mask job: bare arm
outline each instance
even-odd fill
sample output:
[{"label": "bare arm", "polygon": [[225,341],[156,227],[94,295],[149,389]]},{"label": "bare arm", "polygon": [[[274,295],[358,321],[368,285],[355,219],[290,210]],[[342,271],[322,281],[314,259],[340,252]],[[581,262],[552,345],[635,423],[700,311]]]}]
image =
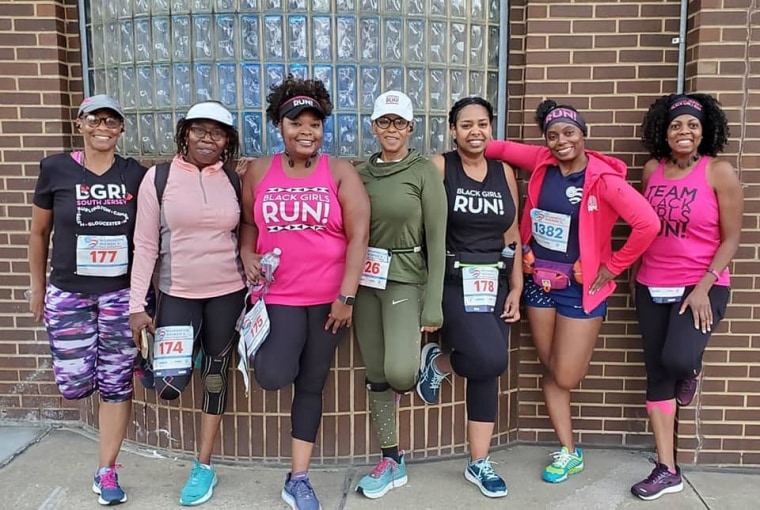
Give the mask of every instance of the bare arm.
[{"label": "bare arm", "polygon": [[239,250],[248,282],[258,282],[262,277],[259,264],[260,254],[255,254],[258,235],[258,229],[255,224],[253,210],[255,201],[254,194],[255,188],[261,180],[269,165],[270,158],[261,158],[249,162],[242,178],[241,216],[239,244]]},{"label": "bare arm", "polygon": [[711,271],[720,273],[727,267],[739,246],[744,205],[743,200],[743,189],[732,165],[724,160],[712,160],[708,166],[707,177],[716,194],[719,209],[720,243],[714,255],[710,265],[699,282],[694,288],[682,301],[679,313],[684,314],[690,307],[695,329],[701,329],[703,333],[710,331],[714,322],[710,300],[708,292],[718,279]]},{"label": "bare arm", "polygon": [[442,177],[444,177],[445,171],[445,160],[443,155],[435,155],[430,157],[430,161],[435,165]]},{"label": "bare arm", "polygon": [[31,286],[30,309],[36,321],[42,320],[47,270],[48,251],[53,224],[53,211],[33,205],[31,229],[29,240],[28,257],[31,275]]},{"label": "bare arm", "polygon": [[504,233],[504,246],[514,249],[514,259],[510,277],[510,290],[506,300],[502,317],[506,322],[516,322],[520,320],[520,300],[523,289],[524,281],[524,277],[522,267],[522,249],[519,228],[519,213],[520,209],[519,204],[518,189],[514,171],[508,164],[503,163],[504,171],[510,191],[511,197],[515,207],[515,216],[511,225]]},{"label": "bare arm", "polygon": [[[331,157],[330,163],[331,169],[338,185],[338,198],[341,206],[343,223],[347,240],[345,269],[340,288],[340,294],[347,297],[354,297],[357,292],[367,253],[369,234],[370,208],[369,199],[363,184],[355,168],[347,161]],[[337,299],[333,302],[324,328],[335,333],[342,327],[351,327],[353,306]]]},{"label": "bare arm", "polygon": [[510,287],[514,290],[516,289],[522,292],[523,284],[522,259],[522,249],[519,228],[519,210],[520,212],[517,184],[514,171],[508,164],[504,163],[504,169],[513,202],[515,206],[515,216],[513,221],[509,228],[504,234],[504,240],[505,246],[509,247],[516,246],[514,264],[510,278]]},{"label": "bare arm", "polygon": [[[708,180],[715,191],[718,201],[721,242],[713,258],[710,269],[720,273],[727,267],[739,247],[744,206],[744,201],[742,185],[732,165],[724,160],[712,160],[708,172]],[[706,273],[699,284],[708,289],[715,283],[715,276],[710,273]]]},{"label": "bare arm", "polygon": [[[645,164],[642,171],[641,190],[641,195],[645,194],[649,179],[659,164],[659,161],[655,159],[650,159]],[[640,257],[631,265],[630,276],[630,285],[633,289],[635,287],[637,275],[641,264],[641,259]]]},{"label": "bare arm", "polygon": [[339,178],[339,189],[338,196],[341,206],[343,221],[347,239],[346,264],[344,275],[339,292],[346,296],[355,296],[357,291],[367,253],[369,234],[370,210],[370,202],[363,184],[355,168],[349,162],[335,158],[330,163]]}]

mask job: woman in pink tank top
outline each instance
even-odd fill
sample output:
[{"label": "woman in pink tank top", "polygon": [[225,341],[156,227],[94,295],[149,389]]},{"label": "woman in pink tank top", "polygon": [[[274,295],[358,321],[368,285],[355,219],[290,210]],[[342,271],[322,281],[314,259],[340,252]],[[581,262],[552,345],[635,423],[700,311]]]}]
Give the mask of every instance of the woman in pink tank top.
[{"label": "woman in pink tank top", "polygon": [[368,198],[358,174],[350,162],[319,154],[324,134],[324,120],[332,111],[330,97],[323,83],[317,80],[297,80],[290,76],[268,95],[267,117],[279,130],[285,149],[283,153],[257,159],[248,164],[243,180],[242,206],[243,214],[240,237],[240,251],[249,283],[256,283],[263,279],[261,257],[278,249],[281,254],[279,263],[264,297],[271,328],[268,336],[257,352],[253,363],[256,379],[264,390],[277,390],[294,383],[294,395],[291,410],[291,472],[287,475],[281,497],[294,509],[319,509],[319,502],[308,477],[308,468],[321,419],[323,390],[337,346],[349,333],[354,299],[359,283],[367,250],[370,211]]},{"label": "woman in pink tank top", "polygon": [[711,333],[723,317],[729,300],[729,264],[739,245],[743,208],[742,186],[730,162],[716,158],[727,142],[728,128],[726,116],[714,98],[706,94],[665,95],[652,104],[644,119],[642,139],[652,158],[644,166],[642,181],[645,196],[662,221],[660,232],[633,270],[633,292],[643,343],[647,382],[646,406],[657,446],[658,462],[649,476],[631,488],[633,494],[644,500],[653,500],[664,494],[679,492],[683,489],[680,469],[675,463],[673,439],[676,405],[688,406],[696,393],[704,352]]}]

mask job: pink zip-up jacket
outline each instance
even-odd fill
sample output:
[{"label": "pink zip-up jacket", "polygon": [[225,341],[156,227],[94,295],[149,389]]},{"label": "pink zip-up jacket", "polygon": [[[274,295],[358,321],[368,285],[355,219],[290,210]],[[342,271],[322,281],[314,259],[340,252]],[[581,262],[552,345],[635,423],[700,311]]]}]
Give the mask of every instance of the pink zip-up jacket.
[{"label": "pink zip-up jacket", "polygon": [[131,281],[129,313],[144,312],[146,294],[158,260],[158,285],[161,292],[179,298],[200,299],[223,296],[243,289],[245,285],[238,249],[237,229],[240,219],[240,208],[234,188],[222,168],[222,162],[200,169],[176,155],[172,162],[162,200],[163,204],[159,207],[155,185],[155,166],[148,170],[140,186],[134,237],[135,250]]},{"label": "pink zip-up jacket", "polygon": [[[593,295],[588,291],[602,263],[613,275],[618,275],[637,260],[655,239],[660,229],[659,218],[646,199],[625,180],[627,169],[624,161],[589,150],[585,150],[588,160],[579,218],[580,263],[583,276],[583,307],[587,314],[599,305],[615,291],[616,283],[611,281]],[[544,178],[549,166],[558,165],[558,161],[547,147],[505,141],[493,141],[488,144],[485,154],[487,158],[499,159],[531,173],[528,185],[527,198],[520,224],[521,240],[524,246],[530,242],[532,235],[530,212],[538,202]],[[612,252],[612,229],[620,216],[633,228],[622,249]]]}]

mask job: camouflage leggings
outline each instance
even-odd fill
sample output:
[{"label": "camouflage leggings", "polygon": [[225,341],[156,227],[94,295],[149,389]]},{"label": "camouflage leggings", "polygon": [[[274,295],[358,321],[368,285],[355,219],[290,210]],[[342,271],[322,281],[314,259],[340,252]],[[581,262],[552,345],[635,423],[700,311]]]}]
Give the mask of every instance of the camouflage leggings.
[{"label": "camouflage leggings", "polygon": [[131,399],[133,390],[133,369],[137,353],[129,326],[128,304],[129,300],[129,288],[101,294],[76,293],[64,291],[52,285],[48,285],[45,299],[44,316],[51,350],[55,380],[61,394],[67,399],[82,399],[98,390],[104,402],[121,402]]}]

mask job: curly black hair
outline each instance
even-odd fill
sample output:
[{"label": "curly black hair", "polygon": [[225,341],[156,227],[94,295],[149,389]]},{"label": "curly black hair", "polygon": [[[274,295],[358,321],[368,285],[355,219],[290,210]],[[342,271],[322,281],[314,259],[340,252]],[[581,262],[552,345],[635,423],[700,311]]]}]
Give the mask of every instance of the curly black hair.
[{"label": "curly black hair", "polygon": [[[225,164],[235,160],[239,157],[240,145],[238,130],[233,127],[219,123],[220,127],[224,130],[227,136],[227,143],[221,154],[221,159]],[[196,119],[186,120],[185,118],[178,120],[174,139],[178,154],[186,155],[188,148],[188,131]]]},{"label": "curly black hair", "polygon": [[494,109],[490,102],[483,98],[478,96],[468,96],[460,99],[454,103],[448,114],[449,127],[455,127],[460,111],[468,106],[473,105],[481,106],[486,109],[490,122],[493,122],[494,116]]},{"label": "curly black hair", "polygon": [[559,104],[555,101],[551,99],[544,99],[537,107],[535,112],[534,119],[542,134],[545,134],[544,122],[548,114],[553,110],[559,108],[563,108],[574,111],[580,116],[580,112],[575,107],[565,104]]},{"label": "curly black hair", "polygon": [[280,108],[284,102],[293,97],[300,96],[307,96],[312,98],[320,104],[326,117],[330,115],[333,107],[329,93],[321,80],[313,79],[296,79],[292,74],[288,74],[287,78],[280,84],[272,86],[266,100],[268,104],[266,111],[267,117],[274,126],[279,126],[281,119],[279,113]]},{"label": "curly black hair", "polygon": [[[704,114],[704,118],[702,122],[702,140],[698,148],[698,154],[714,157],[724,149],[730,135],[727,118],[718,101],[709,94],[695,93],[686,96],[702,104]],[[681,95],[671,94],[660,97],[652,104],[644,117],[641,127],[641,141],[651,157],[659,160],[667,157],[672,153],[667,141],[667,132],[669,124],[668,113],[670,105],[675,98],[681,97]]]}]

